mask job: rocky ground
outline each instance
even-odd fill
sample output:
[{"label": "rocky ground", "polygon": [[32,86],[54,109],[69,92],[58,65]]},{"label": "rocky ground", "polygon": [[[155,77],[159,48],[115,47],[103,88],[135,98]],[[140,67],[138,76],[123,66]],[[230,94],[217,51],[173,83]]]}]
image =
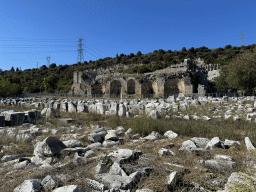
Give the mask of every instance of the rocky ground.
[{"label": "rocky ground", "polygon": [[[166,100],[161,99],[133,100],[94,100],[42,99],[38,100],[34,98],[18,99],[1,99],[0,134],[1,159],[0,170],[0,191],[52,191],[56,192],[83,191],[183,191],[256,191],[255,173],[256,157],[254,145],[255,139],[255,97],[230,98],[226,97],[216,99],[204,97],[199,99],[170,97]],[[22,105],[36,110],[28,109],[21,110]],[[20,110],[20,112],[10,111],[11,108]]]}]

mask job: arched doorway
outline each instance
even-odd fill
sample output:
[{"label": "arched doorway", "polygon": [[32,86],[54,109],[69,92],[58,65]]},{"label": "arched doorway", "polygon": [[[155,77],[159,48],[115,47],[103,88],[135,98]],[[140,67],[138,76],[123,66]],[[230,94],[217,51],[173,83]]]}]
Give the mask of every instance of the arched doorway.
[{"label": "arched doorway", "polygon": [[115,80],[111,82],[110,87],[110,95],[120,95],[121,93],[121,89],[122,87],[120,81],[116,80]]},{"label": "arched doorway", "polygon": [[133,79],[129,79],[131,80],[128,80],[127,85],[127,93],[130,94],[135,94],[135,81]]},{"label": "arched doorway", "polygon": [[166,95],[172,95],[177,94],[179,93],[178,80],[176,79],[168,79],[164,84],[164,97],[166,97]]}]

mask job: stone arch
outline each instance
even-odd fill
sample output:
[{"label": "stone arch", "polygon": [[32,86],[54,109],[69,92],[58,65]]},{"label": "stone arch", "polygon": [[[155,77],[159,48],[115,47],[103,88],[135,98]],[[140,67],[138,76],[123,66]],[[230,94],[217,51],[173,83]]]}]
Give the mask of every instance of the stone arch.
[{"label": "stone arch", "polygon": [[111,80],[110,87],[110,94],[113,95],[121,95],[122,86],[120,81],[118,80],[113,80],[112,82]]},{"label": "stone arch", "polygon": [[135,83],[134,79],[129,79],[127,82],[127,93],[130,94],[135,94]]},{"label": "stone arch", "polygon": [[164,93],[166,97],[166,94],[172,94],[170,95],[175,94],[176,94],[180,92],[178,83],[178,79],[177,78],[173,79],[169,79],[165,81],[164,86]]},{"label": "stone arch", "polygon": [[152,84],[150,81],[146,81],[148,82],[143,82],[141,86],[141,94],[155,94]]}]

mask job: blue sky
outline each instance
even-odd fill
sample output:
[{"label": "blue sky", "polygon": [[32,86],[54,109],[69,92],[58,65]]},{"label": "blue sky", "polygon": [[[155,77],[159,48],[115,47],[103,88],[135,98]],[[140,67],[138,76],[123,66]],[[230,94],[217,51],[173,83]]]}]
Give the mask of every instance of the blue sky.
[{"label": "blue sky", "polygon": [[167,50],[181,50],[183,46],[188,49],[191,47],[197,48],[205,45],[208,49],[223,47],[229,44],[233,46],[240,46],[240,38],[242,30],[244,35],[244,45],[256,44],[256,0],[176,0],[172,1],[162,0],[96,0],[2,0],[0,3],[0,67],[3,70],[10,70],[12,66],[16,69],[18,67],[23,70],[37,67],[37,62],[39,67],[47,64],[46,57],[50,55],[50,63],[55,63],[58,65],[72,64],[77,63],[78,51],[78,38],[83,36],[84,60],[86,61],[115,56],[122,53],[127,55],[131,53],[136,54],[139,50],[144,54],[160,49]]}]

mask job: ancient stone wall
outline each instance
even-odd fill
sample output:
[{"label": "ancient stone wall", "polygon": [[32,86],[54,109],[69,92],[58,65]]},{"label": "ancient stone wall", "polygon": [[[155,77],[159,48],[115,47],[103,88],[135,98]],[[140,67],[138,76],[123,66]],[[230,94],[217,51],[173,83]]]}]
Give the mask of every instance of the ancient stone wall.
[{"label": "ancient stone wall", "polygon": [[[152,94],[162,97],[166,95],[170,95],[179,93],[190,94],[194,91],[203,92],[202,87],[198,87],[198,84],[203,85],[205,90],[208,85],[208,83],[218,76],[220,71],[220,64],[214,65],[210,64],[205,66],[203,59],[199,58],[193,62],[189,59],[185,59],[182,63],[170,66],[165,69],[160,70],[150,73],[145,73],[144,75],[126,74],[113,72],[107,69],[100,69],[100,74],[96,75],[88,72],[89,71],[79,72],[74,72],[74,82],[71,89],[70,94],[103,94],[107,97],[111,95],[117,95],[130,96],[128,95],[138,96]],[[192,82],[197,84],[192,84]]]}]

